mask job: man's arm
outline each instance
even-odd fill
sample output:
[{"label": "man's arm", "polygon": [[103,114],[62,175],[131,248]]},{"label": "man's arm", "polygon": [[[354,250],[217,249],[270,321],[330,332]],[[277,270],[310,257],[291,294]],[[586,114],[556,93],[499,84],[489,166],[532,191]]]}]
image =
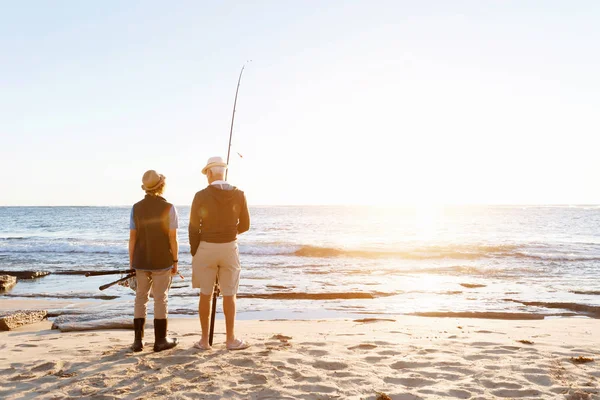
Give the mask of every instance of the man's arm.
[{"label": "man's arm", "polygon": [[242,193],[242,198],[243,198],[241,210],[239,218],[237,230],[238,234],[244,233],[245,232],[249,230],[250,226],[250,219],[249,212],[245,195],[246,194]]},{"label": "man's arm", "polygon": [[135,229],[131,229],[130,231],[129,244],[129,261],[130,269],[133,269],[133,256],[135,247],[137,231]]},{"label": "man's arm", "polygon": [[199,205],[197,199],[197,194],[192,203],[190,214],[188,233],[189,234],[190,251],[193,257],[196,252],[200,242],[200,223],[201,225],[200,216],[198,210]]},{"label": "man's arm", "polygon": [[[178,255],[178,248],[177,229],[170,229],[169,232],[169,239],[171,252],[174,259],[177,259]],[[174,262],[173,267],[171,273],[175,275],[178,271],[178,262]]]},{"label": "man's arm", "polygon": [[177,230],[179,226],[178,219],[178,215],[175,206],[172,206],[170,210],[169,217],[169,234],[168,232],[171,253],[173,258],[174,262],[171,273],[175,275],[178,271],[178,250],[179,250],[177,234]]},{"label": "man's arm", "polygon": [[134,217],[134,210],[132,207],[130,214],[130,221],[129,226],[130,230],[129,245],[129,261],[130,269],[133,269],[133,257],[136,241],[137,232]]}]

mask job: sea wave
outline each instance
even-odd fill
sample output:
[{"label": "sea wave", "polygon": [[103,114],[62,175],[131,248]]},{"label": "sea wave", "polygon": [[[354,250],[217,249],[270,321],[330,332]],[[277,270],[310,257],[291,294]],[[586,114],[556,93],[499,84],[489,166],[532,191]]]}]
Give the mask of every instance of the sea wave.
[{"label": "sea wave", "polygon": [[300,257],[313,257],[326,258],[337,257],[360,258],[396,258],[414,260],[441,259],[453,259],[472,260],[484,258],[506,258],[529,259],[553,261],[600,261],[600,257],[595,255],[554,252],[534,252],[526,251],[523,246],[513,245],[470,245],[448,246],[434,246],[417,248],[401,251],[379,250],[360,250],[313,246],[308,245],[296,248],[291,254]]},{"label": "sea wave", "polygon": [[[373,259],[388,258],[392,259],[423,260],[451,259],[462,260],[476,260],[486,258],[510,258],[546,261],[600,261],[599,257],[597,252],[579,253],[571,253],[543,246],[515,245],[459,245],[415,247],[400,250],[386,249],[352,249],[322,246],[276,243],[257,243],[245,244],[241,243],[239,247],[241,254],[257,256],[288,256],[308,258],[354,258]],[[0,242],[0,253],[56,253],[69,254],[73,253],[108,254],[128,254],[126,242],[117,244],[113,242],[78,242],[74,241],[30,242],[20,240]],[[180,252],[189,252],[189,245],[181,243]]]}]

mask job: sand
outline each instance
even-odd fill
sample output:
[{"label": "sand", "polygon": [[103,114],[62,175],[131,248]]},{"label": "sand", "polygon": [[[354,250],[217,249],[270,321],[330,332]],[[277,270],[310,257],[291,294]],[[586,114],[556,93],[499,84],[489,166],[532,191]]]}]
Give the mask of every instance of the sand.
[{"label": "sand", "polygon": [[[51,330],[48,321],[0,334],[0,399],[49,399],[72,398],[115,399],[399,399],[600,399],[600,324],[598,320],[577,318],[525,321],[412,317],[402,316],[393,321],[355,322],[351,320],[275,321],[240,321],[237,325],[238,334],[251,342],[253,347],[242,351],[226,351],[224,344],[223,320],[217,320],[214,349],[210,351],[195,350],[192,345],[198,338],[198,321],[193,318],[170,319],[170,333],[181,341],[177,348],[160,353],[152,353],[153,331],[146,329],[146,350],[133,354],[128,348],[133,338],[133,331],[120,330],[62,333]],[[596,359],[590,363],[576,364],[570,358],[580,356]]]}]

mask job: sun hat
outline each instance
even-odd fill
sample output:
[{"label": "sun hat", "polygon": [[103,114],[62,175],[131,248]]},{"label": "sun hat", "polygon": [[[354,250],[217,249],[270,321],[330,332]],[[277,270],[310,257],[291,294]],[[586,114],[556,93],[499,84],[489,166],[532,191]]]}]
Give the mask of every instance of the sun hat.
[{"label": "sun hat", "polygon": [[165,175],[159,174],[154,170],[149,170],[144,173],[142,179],[142,183],[141,188],[146,191],[151,191],[161,186],[165,181]]},{"label": "sun hat", "polygon": [[202,174],[206,175],[208,170],[209,169],[213,167],[223,167],[227,168],[227,162],[226,164],[222,158],[223,157],[216,156],[214,157],[210,157],[207,162],[206,166],[202,169]]}]

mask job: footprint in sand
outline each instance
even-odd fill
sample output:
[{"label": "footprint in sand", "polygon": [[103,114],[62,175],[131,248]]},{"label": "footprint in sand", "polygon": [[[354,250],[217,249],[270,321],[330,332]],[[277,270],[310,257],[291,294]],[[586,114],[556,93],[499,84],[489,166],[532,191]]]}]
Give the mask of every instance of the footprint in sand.
[{"label": "footprint in sand", "polygon": [[522,385],[509,382],[496,381],[486,380],[480,380],[479,383],[485,387],[489,389],[505,388],[508,389],[518,389],[522,388]]},{"label": "footprint in sand", "polygon": [[56,369],[56,370],[61,369],[63,368],[64,364],[63,362],[47,362],[32,368],[31,371],[34,372],[44,372]]},{"label": "footprint in sand", "polygon": [[36,375],[30,374],[21,374],[17,375],[8,379],[10,381],[21,381],[36,378]]},{"label": "footprint in sand", "polygon": [[399,361],[390,365],[391,368],[399,370],[400,369],[407,369],[422,368],[426,368],[432,365],[430,363],[422,362]]},{"label": "footprint in sand", "polygon": [[397,343],[395,343],[384,341],[374,341],[373,344],[380,346],[397,346]]},{"label": "footprint in sand", "polygon": [[241,358],[239,359],[235,359],[229,360],[229,363],[236,366],[240,367],[253,368],[257,368],[258,366],[252,359],[248,358]]},{"label": "footprint in sand", "polygon": [[553,385],[554,383],[551,378],[547,375],[543,374],[524,374],[524,378],[528,380],[528,381],[538,385],[541,386],[549,387]]},{"label": "footprint in sand", "polygon": [[263,385],[267,383],[268,381],[267,377],[265,375],[252,373],[250,374],[243,374],[242,377],[243,379],[243,383],[248,383],[254,385]]},{"label": "footprint in sand", "polygon": [[377,352],[378,355],[385,356],[395,356],[400,354],[400,352],[392,350],[385,350]]},{"label": "footprint in sand", "polygon": [[443,366],[439,369],[441,369],[444,371],[450,372],[454,372],[458,373],[462,375],[467,375],[469,376],[475,374],[475,371],[465,367],[458,365],[451,365],[447,366]]},{"label": "footprint in sand", "polygon": [[314,363],[313,367],[321,369],[330,370],[341,370],[349,368],[348,364],[342,362],[332,361],[327,361],[321,360]]},{"label": "footprint in sand", "polygon": [[539,390],[531,389],[524,389],[520,390],[512,389],[502,389],[491,392],[495,396],[507,398],[539,398],[540,394]]},{"label": "footprint in sand", "polygon": [[464,356],[465,361],[466,360],[472,361],[485,360],[495,360],[495,357],[476,354],[474,355],[472,355]]},{"label": "footprint in sand", "polygon": [[378,347],[378,346],[374,344],[364,343],[362,344],[357,345],[349,347],[347,348],[350,350],[370,350]]},{"label": "footprint in sand", "polygon": [[464,378],[464,376],[462,375],[448,373],[434,372],[421,372],[421,375],[436,380],[440,381],[438,380],[458,381]]},{"label": "footprint in sand", "polygon": [[469,345],[472,347],[478,347],[491,346],[495,346],[496,344],[497,343],[489,342],[471,342]]},{"label": "footprint in sand", "polygon": [[400,384],[410,388],[420,387],[427,386],[432,386],[438,383],[434,380],[427,379],[420,377],[414,377],[400,378],[391,376],[384,378],[384,382],[392,384]]},{"label": "footprint in sand", "polygon": [[329,352],[325,350],[313,349],[315,350],[309,350],[306,352],[310,355],[318,357],[324,356],[329,354]]},{"label": "footprint in sand", "polygon": [[271,339],[274,339],[282,341],[287,341],[293,339],[291,338],[293,337],[280,334],[276,334],[271,337]]},{"label": "footprint in sand", "polygon": [[372,364],[382,362],[380,361],[384,360],[388,359],[388,357],[372,356],[368,356],[364,358],[365,361]]},{"label": "footprint in sand", "polygon": [[311,346],[322,347],[326,347],[328,344],[324,342],[301,342],[303,343],[299,343],[299,345],[304,346]]},{"label": "footprint in sand", "polygon": [[298,371],[293,371],[291,375],[291,378],[296,381],[315,383],[322,382],[323,380],[324,379],[320,376],[316,375],[305,375]]},{"label": "footprint in sand", "polygon": [[472,393],[464,390],[455,389],[451,389],[448,393],[451,397],[455,398],[464,399],[469,399],[472,397]]},{"label": "footprint in sand", "polygon": [[304,392],[313,393],[331,393],[335,392],[339,389],[337,388],[332,386],[320,385],[301,385],[297,387],[297,388]]},{"label": "footprint in sand", "polygon": [[496,354],[500,355],[507,354],[512,354],[516,352],[514,350],[500,349],[490,349],[482,351],[483,354],[489,354],[496,355]]},{"label": "footprint in sand", "polygon": [[29,348],[38,347],[40,346],[35,344],[21,343],[23,344],[18,344],[14,347],[22,347]]},{"label": "footprint in sand", "polygon": [[174,356],[170,356],[158,358],[157,357],[156,361],[161,364],[174,365],[179,365],[187,363],[193,363],[198,362],[198,357],[193,356],[179,355],[172,355]]}]

